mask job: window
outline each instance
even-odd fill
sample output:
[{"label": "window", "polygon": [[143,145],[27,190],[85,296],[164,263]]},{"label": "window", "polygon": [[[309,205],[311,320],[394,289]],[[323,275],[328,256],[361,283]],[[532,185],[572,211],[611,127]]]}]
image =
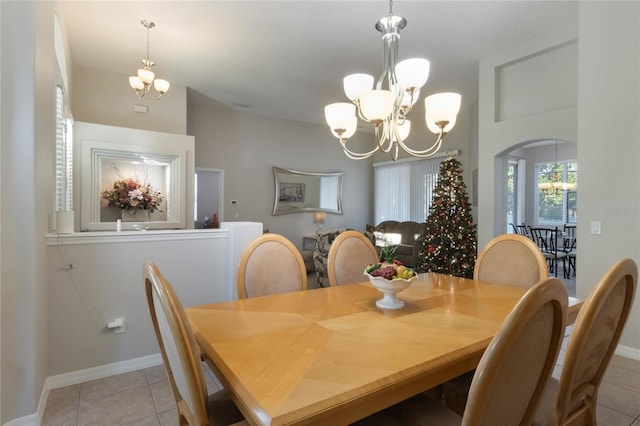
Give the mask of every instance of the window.
[{"label": "window", "polygon": [[[577,172],[578,170],[577,161],[567,161],[565,162],[560,162],[536,164],[536,223],[547,225],[556,225],[560,226],[566,223],[576,223],[577,215]],[[547,189],[541,189],[539,184],[549,184]]]},{"label": "window", "polygon": [[[507,214],[507,224],[518,224],[517,215],[517,195],[518,179],[517,175],[518,169],[517,161],[509,160],[507,168],[507,178],[506,182],[507,186],[507,198],[506,202]],[[510,228],[505,232],[513,232]]]},{"label": "window", "polygon": [[59,84],[56,88],[56,136],[55,145],[56,149],[55,166],[55,207],[56,211],[73,210],[73,146],[72,127],[73,121],[68,116],[64,94],[62,87]]},{"label": "window", "polygon": [[[374,219],[376,223],[388,220],[424,222],[428,216],[433,194],[439,173],[441,163],[453,155],[446,154],[433,158],[409,161],[387,162],[374,165]],[[458,158],[457,151],[454,151],[454,158]]]}]

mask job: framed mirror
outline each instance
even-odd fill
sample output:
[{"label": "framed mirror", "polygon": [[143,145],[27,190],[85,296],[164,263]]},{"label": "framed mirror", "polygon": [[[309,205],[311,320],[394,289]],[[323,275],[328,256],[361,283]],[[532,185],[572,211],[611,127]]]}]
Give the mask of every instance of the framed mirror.
[{"label": "framed mirror", "polygon": [[339,172],[329,173],[315,173],[290,170],[274,167],[275,192],[273,214],[276,215],[309,211],[322,211],[337,214],[343,214],[342,207],[342,193],[343,173]]}]

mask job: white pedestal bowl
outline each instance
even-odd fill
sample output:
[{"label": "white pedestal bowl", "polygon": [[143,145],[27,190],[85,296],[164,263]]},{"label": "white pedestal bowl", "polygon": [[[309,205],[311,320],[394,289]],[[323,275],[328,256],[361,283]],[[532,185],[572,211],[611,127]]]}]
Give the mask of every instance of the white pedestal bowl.
[{"label": "white pedestal bowl", "polygon": [[411,285],[412,280],[416,278],[416,275],[409,279],[405,279],[399,278],[391,280],[388,280],[382,277],[375,277],[365,273],[374,287],[384,294],[383,298],[376,301],[376,306],[383,309],[401,309],[405,306],[404,302],[396,297],[396,293],[403,291]]}]

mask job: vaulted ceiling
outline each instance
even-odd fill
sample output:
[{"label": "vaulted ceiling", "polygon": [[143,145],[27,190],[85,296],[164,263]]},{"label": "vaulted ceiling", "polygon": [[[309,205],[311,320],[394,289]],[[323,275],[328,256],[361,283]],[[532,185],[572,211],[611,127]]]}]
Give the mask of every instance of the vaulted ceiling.
[{"label": "vaulted ceiling", "polygon": [[[146,54],[146,31],[139,21],[143,19],[153,20],[157,26],[150,31],[150,57],[156,64],[156,76],[188,87],[190,95],[202,100],[211,99],[229,106],[267,115],[324,124],[323,107],[328,103],[346,100],[342,87],[342,78],[349,73],[364,72],[377,76],[382,70],[382,42],[373,25],[390,11],[386,1],[293,1],[60,1],[61,18],[67,31],[73,63],[132,76]],[[463,94],[463,107],[478,98],[478,59],[514,45],[565,27],[577,28],[579,1],[395,1],[392,12],[407,19],[408,25],[401,33],[399,60],[414,56],[428,58],[431,62],[430,76],[422,96],[441,91],[457,91]]]}]

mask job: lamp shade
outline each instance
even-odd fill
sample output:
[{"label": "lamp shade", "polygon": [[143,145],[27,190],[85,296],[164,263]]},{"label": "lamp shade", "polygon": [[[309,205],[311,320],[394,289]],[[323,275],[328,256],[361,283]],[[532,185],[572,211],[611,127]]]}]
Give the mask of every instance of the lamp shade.
[{"label": "lamp shade", "polygon": [[[426,113],[425,114],[425,120],[427,128],[432,132],[436,134],[440,134],[440,128],[436,123],[436,122],[432,120],[428,117]],[[453,120],[450,120],[443,130],[444,133],[448,133],[455,125],[457,118],[458,117],[454,117]]]},{"label": "lamp shade", "polygon": [[362,114],[368,120],[374,122],[379,122],[385,120],[392,112],[394,104],[394,96],[392,92],[388,90],[371,90],[360,97],[360,106]]},{"label": "lamp shade", "polygon": [[314,213],[314,223],[324,223],[325,221],[326,216],[326,212],[318,211]]},{"label": "lamp shade", "polygon": [[351,122],[347,124],[347,128],[339,128],[342,132],[341,134],[335,129],[331,128],[331,131],[334,136],[339,139],[349,139],[354,134],[357,129],[357,117],[353,116]]},{"label": "lamp shade", "polygon": [[395,68],[395,72],[398,83],[403,89],[414,88],[421,88],[426,82],[428,78],[430,69],[430,64],[428,60],[421,58],[411,58],[398,63]]},{"label": "lamp shade", "polygon": [[129,83],[132,88],[136,90],[142,90],[144,87],[144,83],[136,76],[130,76],[129,79]]},{"label": "lamp shade", "polygon": [[343,82],[344,91],[347,97],[352,101],[359,99],[366,92],[372,90],[374,78],[370,75],[361,73],[356,73],[344,77]]},{"label": "lamp shade", "polygon": [[332,130],[342,129],[346,129],[351,125],[354,118],[357,120],[355,116],[356,111],[355,109],[355,105],[348,103],[333,103],[325,106],[325,118],[329,126]]},{"label": "lamp shade", "polygon": [[435,123],[443,121],[447,121],[451,122],[457,115],[460,109],[461,99],[461,95],[457,93],[445,92],[447,93],[440,93],[429,96],[425,98],[425,106],[426,116]]},{"label": "lamp shade", "polygon": [[155,79],[154,82],[154,87],[159,93],[163,94],[169,90],[170,84],[167,80],[161,79]]},{"label": "lamp shade", "polygon": [[138,77],[143,83],[147,84],[151,84],[155,77],[155,75],[152,71],[145,69],[138,69],[137,73]]},{"label": "lamp shade", "polygon": [[[404,122],[397,127],[400,140],[404,141],[407,138],[410,133],[411,125],[411,121],[409,120],[404,120]],[[392,134],[390,139],[395,142],[397,138],[395,134]]]}]

